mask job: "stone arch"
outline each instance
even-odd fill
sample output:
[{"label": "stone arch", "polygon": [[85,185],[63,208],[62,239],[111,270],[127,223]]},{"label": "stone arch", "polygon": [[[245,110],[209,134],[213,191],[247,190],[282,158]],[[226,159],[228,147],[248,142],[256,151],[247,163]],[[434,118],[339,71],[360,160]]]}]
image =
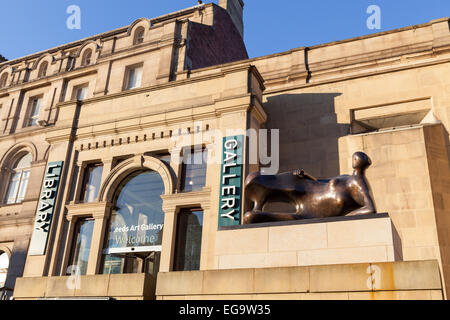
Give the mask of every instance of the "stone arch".
[{"label": "stone arch", "polygon": [[138,170],[147,169],[155,171],[159,174],[163,181],[165,189],[165,195],[173,194],[174,188],[174,182],[169,169],[162,161],[152,157],[139,155],[118,165],[118,166],[113,169],[104,182],[100,190],[99,197],[99,202],[112,202],[113,197],[116,190],[120,183],[130,174]]},{"label": "stone arch", "polygon": [[146,18],[142,18],[135,20],[129,27],[126,34],[129,36],[133,35],[133,31],[135,31],[139,26],[143,26],[145,29],[149,29],[151,25],[150,20]]},{"label": "stone arch", "polygon": [[10,75],[14,70],[14,68],[13,67],[9,65],[5,65],[5,66],[0,67],[0,74],[5,73],[3,72],[8,72]]},{"label": "stone arch", "polygon": [[31,153],[33,161],[37,161],[38,159],[38,151],[34,143],[30,142],[24,142],[17,145],[15,145],[8,149],[6,153],[0,158],[0,167],[2,168],[7,166],[11,164],[11,162],[15,160],[17,158],[18,154],[23,153],[26,151],[30,153]]},{"label": "stone arch", "polygon": [[38,67],[41,63],[44,59],[45,60],[49,62],[49,66],[53,64],[55,60],[54,56],[49,53],[44,53],[46,54],[41,55],[33,64],[31,69],[34,70],[38,69]]},{"label": "stone arch", "polygon": [[34,80],[39,78],[39,73],[41,68],[40,68],[43,63],[47,62],[48,64],[46,72],[46,77],[50,76],[54,73],[54,69],[55,65],[54,64],[55,60],[54,56],[48,53],[46,53],[41,56],[33,63],[30,74],[30,80]]},{"label": "stone arch", "polygon": [[5,76],[6,74],[6,82],[5,87],[8,87],[8,85],[11,81],[11,76],[14,72],[14,68],[8,65],[7,65],[0,68],[0,89],[3,88],[1,83]]},{"label": "stone arch", "polygon": [[92,49],[94,53],[100,50],[100,45],[99,47],[98,43],[93,40],[88,40],[77,50],[75,56],[78,57],[82,56],[82,54],[88,47]]},{"label": "stone arch", "polygon": [[0,159],[0,181],[6,181],[6,183],[0,184],[0,197],[2,204],[9,189],[11,175],[13,172],[13,168],[18,161],[27,154],[31,154],[31,162],[38,161],[38,152],[36,147],[33,143],[29,142],[25,142],[11,147]]},{"label": "stone arch", "polygon": [[141,29],[143,28],[144,33],[143,37],[145,42],[145,40],[148,35],[148,30],[150,29],[151,25],[150,20],[145,18],[141,18],[132,23],[129,27],[127,31],[127,34],[129,38],[128,43],[131,46],[137,44],[135,43],[136,37],[136,32]]},{"label": "stone arch", "polygon": [[11,250],[8,246],[4,245],[0,245],[0,253],[3,252],[7,254],[9,260],[11,260],[12,251]]},{"label": "stone arch", "polygon": [[85,53],[87,50],[91,50],[92,52],[90,65],[92,65],[96,63],[98,57],[98,53],[101,48],[98,44],[98,43],[93,40],[88,40],[79,48],[75,55],[75,57],[77,57],[75,65],[75,69],[76,68],[83,66],[83,57]]}]

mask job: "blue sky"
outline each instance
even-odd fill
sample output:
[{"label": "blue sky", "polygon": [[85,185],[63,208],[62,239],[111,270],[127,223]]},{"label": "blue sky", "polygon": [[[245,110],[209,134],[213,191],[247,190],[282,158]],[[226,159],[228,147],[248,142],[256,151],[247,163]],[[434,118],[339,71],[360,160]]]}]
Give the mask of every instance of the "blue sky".
[{"label": "blue sky", "polygon": [[[427,22],[434,19],[450,16],[450,0],[322,0],[318,1],[304,0],[244,0],[246,4],[245,9],[245,40],[250,57],[255,57],[288,50],[297,47],[314,45]],[[128,25],[140,17],[154,17],[189,7],[197,4],[196,0],[60,0],[2,0],[0,14],[0,53],[9,59],[16,58],[117,28]],[[67,7],[74,4],[81,8],[81,30],[68,30],[65,22],[69,16],[66,12]],[[368,5],[378,5],[381,9],[381,30],[369,30],[365,24],[369,16],[366,12]]]}]

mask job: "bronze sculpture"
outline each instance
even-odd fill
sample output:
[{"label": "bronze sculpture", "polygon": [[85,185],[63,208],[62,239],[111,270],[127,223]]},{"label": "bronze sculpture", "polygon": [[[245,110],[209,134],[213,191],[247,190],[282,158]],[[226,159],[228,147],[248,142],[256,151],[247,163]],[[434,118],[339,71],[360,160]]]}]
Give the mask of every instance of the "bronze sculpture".
[{"label": "bronze sculpture", "polygon": [[[332,217],[350,215],[375,214],[376,210],[368,181],[365,176],[365,171],[372,164],[370,159],[364,152],[356,152],[352,157],[353,175],[345,175],[326,180],[318,180],[301,170],[273,175],[262,175],[258,172],[253,173],[248,176],[245,183],[246,205],[246,210],[250,210],[244,216],[243,224],[252,224],[257,223]],[[290,203],[295,209],[296,213],[284,213],[264,212],[264,206],[271,201],[282,201]]]}]

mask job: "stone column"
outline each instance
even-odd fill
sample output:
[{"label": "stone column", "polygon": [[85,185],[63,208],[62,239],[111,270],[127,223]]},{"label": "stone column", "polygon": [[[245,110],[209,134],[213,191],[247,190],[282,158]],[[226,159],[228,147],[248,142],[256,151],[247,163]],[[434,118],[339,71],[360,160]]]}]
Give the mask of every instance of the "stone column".
[{"label": "stone column", "polygon": [[177,214],[177,210],[176,206],[167,206],[167,207],[163,205],[163,210],[165,215],[164,224],[164,228],[162,242],[162,246],[160,266],[160,272],[168,272],[172,271],[173,267],[174,249],[175,245],[176,233],[177,221],[176,223]]},{"label": "stone column", "polygon": [[69,223],[64,250],[62,268],[61,266],[60,274],[61,276],[65,276],[68,268],[69,267],[71,263],[69,260],[71,258],[70,255],[72,247],[74,232],[76,224],[76,219],[71,215],[67,215],[67,219]]},{"label": "stone column", "polygon": [[214,233],[212,233],[213,230],[216,231],[215,228],[208,229],[208,226],[215,226],[216,221],[215,216],[211,216],[212,212],[210,211],[211,207],[210,202],[200,204],[203,211],[203,221],[202,232],[201,249],[200,266],[200,270],[207,270],[209,263],[208,259],[211,255],[210,252],[213,251],[214,239],[210,239]]},{"label": "stone column", "polygon": [[88,266],[87,271],[87,275],[93,275],[97,274],[101,270],[99,270],[102,258],[103,252],[104,237],[106,236],[108,223],[108,219],[110,215],[111,205],[106,203],[103,204],[103,209],[98,211],[93,214],[95,221],[90,251]]},{"label": "stone column", "polygon": [[[175,174],[176,183],[174,187],[175,191],[173,192],[177,192],[179,191],[181,186],[180,183],[181,183],[182,171],[181,173],[182,167],[181,148],[179,147],[174,147],[170,152],[171,156],[171,160],[170,164],[171,168]],[[181,177],[179,178],[177,180],[177,177]]]},{"label": "stone column", "polygon": [[74,198],[74,203],[76,203],[80,202],[81,197],[81,193],[84,186],[84,177],[87,166],[88,165],[84,162],[80,163],[77,163],[76,165],[79,169],[78,173],[78,177],[75,177],[76,181],[75,187]]}]

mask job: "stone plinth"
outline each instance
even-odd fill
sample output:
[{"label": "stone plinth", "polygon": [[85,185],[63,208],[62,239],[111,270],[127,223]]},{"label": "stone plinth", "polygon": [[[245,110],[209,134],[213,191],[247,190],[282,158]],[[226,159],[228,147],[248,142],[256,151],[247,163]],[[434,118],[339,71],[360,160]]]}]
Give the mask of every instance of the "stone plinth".
[{"label": "stone plinth", "polygon": [[413,261],[413,262],[373,263],[301,267],[217,270],[159,273],[158,277],[156,295],[158,300],[205,300],[209,299],[224,300],[274,300],[278,299],[289,300],[320,300],[324,299],[339,300],[443,300],[443,294],[438,261]]},{"label": "stone plinth", "polygon": [[377,214],[351,217],[342,217],[327,219],[316,219],[299,221],[248,225],[226,228],[218,231],[215,246],[215,269],[263,268],[272,267],[307,266],[358,263],[391,262],[401,260],[401,242],[388,214]]},{"label": "stone plinth", "polygon": [[104,298],[112,298],[118,300],[153,300],[156,286],[154,277],[148,274],[116,274],[112,275],[97,275],[74,277],[41,277],[17,278],[14,294],[14,300],[20,300],[53,299],[81,299]]}]

